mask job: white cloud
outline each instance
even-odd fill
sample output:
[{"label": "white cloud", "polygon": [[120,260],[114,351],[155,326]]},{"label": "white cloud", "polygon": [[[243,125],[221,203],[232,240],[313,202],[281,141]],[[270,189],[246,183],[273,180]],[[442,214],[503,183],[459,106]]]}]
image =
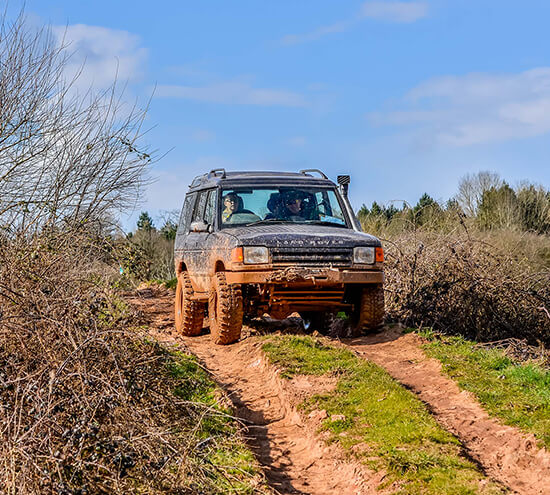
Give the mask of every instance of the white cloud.
[{"label": "white cloud", "polygon": [[66,46],[66,50],[70,55],[65,71],[68,80],[72,80],[76,75],[80,74],[75,84],[76,88],[85,91],[92,86],[96,89],[104,89],[108,87],[116,80],[122,83],[140,78],[144,71],[144,67],[147,57],[147,50],[140,46],[140,38],[128,32],[96,26],[78,24],[66,26],[54,26],[52,30],[58,44]]},{"label": "white cloud", "polygon": [[361,12],[364,17],[390,22],[401,23],[412,23],[428,15],[428,7],[427,3],[423,2],[384,1],[370,1],[363,4]]},{"label": "white cloud", "polygon": [[348,30],[361,21],[368,18],[389,22],[402,23],[412,23],[428,15],[428,4],[424,2],[386,1],[368,1],[363,4],[358,14],[347,20],[334,23],[326,26],[322,26],[312,31],[299,34],[289,34],[283,37],[280,42],[285,45],[292,45],[314,41],[331,34],[343,32]]},{"label": "white cloud", "polygon": [[371,113],[368,117],[372,123],[381,125],[414,126],[415,130],[421,129],[422,139],[430,138],[434,142],[445,145],[462,146],[536,136],[550,132],[550,67],[542,67],[515,74],[473,74],[435,78],[425,82],[410,91],[405,97],[402,103],[405,108],[396,111]]},{"label": "white cloud", "polygon": [[197,129],[193,131],[192,131],[190,135],[191,139],[195,141],[202,142],[210,141],[214,139],[216,135],[212,132],[208,130],[204,129]]},{"label": "white cloud", "polygon": [[281,43],[285,45],[291,45],[318,40],[326,35],[346,31],[351,26],[352,22],[339,22],[331,25],[320,27],[308,33],[298,34],[290,34],[285,36],[281,39]]},{"label": "white cloud", "polygon": [[303,146],[305,145],[307,141],[305,137],[301,136],[295,136],[293,137],[288,139],[287,142],[289,144],[296,147]]},{"label": "white cloud", "polygon": [[155,92],[155,97],[174,98],[179,98],[214,103],[244,105],[277,106],[304,107],[308,104],[301,94],[283,90],[260,88],[255,88],[247,83],[229,81],[202,87],[197,87],[178,85],[158,85]]}]

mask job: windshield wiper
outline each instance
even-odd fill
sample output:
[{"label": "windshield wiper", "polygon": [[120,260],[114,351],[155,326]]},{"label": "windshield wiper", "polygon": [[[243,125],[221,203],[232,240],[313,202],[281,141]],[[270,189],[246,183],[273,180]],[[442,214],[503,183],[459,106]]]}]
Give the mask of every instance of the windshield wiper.
[{"label": "windshield wiper", "polygon": [[311,224],[329,226],[340,227],[348,229],[349,228],[347,225],[339,223],[329,221],[317,220],[309,220],[304,223]]},{"label": "windshield wiper", "polygon": [[249,226],[261,224],[266,223],[292,223],[287,220],[274,218],[269,218],[271,219],[266,219],[260,220],[245,224],[245,226]]}]

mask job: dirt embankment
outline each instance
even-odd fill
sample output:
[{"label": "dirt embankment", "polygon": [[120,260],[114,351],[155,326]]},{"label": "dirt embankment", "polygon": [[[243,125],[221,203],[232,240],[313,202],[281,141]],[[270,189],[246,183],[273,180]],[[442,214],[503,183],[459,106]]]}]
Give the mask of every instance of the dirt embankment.
[{"label": "dirt embankment", "polygon": [[[307,395],[328,389],[335,384],[312,377],[301,377],[290,382],[280,379],[276,369],[266,363],[256,339],[247,338],[231,346],[216,346],[211,343],[209,334],[191,338],[180,338],[174,334],[172,312],[173,296],[170,291],[160,295],[155,291],[154,297],[138,298],[132,300],[146,315],[154,335],[160,340],[178,343],[197,355],[229,393],[239,416],[247,424],[251,447],[264,467],[269,484],[279,493],[316,494],[342,493],[356,494],[385,493],[376,490],[385,474],[368,471],[363,465],[347,458],[338,447],[326,445],[314,432],[322,417],[303,418],[294,407]],[[417,394],[428,406],[439,422],[461,440],[469,455],[480,464],[490,477],[501,482],[515,492],[528,495],[542,495],[550,492],[550,453],[537,447],[535,438],[490,418],[471,395],[461,391],[455,383],[442,375],[439,362],[426,357],[420,347],[420,340],[412,334],[402,335],[398,329],[388,329],[382,334],[343,341],[359,355],[382,366],[394,377]]]}]

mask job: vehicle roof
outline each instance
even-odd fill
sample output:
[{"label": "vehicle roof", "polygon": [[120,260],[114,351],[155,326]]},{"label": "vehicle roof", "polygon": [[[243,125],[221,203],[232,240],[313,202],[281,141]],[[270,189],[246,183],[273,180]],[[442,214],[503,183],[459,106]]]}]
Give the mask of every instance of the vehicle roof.
[{"label": "vehicle roof", "polygon": [[336,185],[319,171],[314,171],[323,175],[318,177],[314,176],[309,171],[295,172],[265,171],[227,171],[220,169],[195,177],[189,187],[191,192],[192,191],[221,186],[227,187],[246,186],[292,185],[330,186],[334,187]]}]

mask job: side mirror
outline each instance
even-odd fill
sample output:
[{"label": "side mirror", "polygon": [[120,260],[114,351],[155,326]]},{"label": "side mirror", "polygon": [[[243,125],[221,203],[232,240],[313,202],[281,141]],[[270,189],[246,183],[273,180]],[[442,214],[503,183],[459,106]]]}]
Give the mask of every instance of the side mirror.
[{"label": "side mirror", "polygon": [[190,231],[193,232],[199,233],[200,232],[209,232],[210,230],[210,226],[200,219],[199,221],[192,222],[190,226]]}]

